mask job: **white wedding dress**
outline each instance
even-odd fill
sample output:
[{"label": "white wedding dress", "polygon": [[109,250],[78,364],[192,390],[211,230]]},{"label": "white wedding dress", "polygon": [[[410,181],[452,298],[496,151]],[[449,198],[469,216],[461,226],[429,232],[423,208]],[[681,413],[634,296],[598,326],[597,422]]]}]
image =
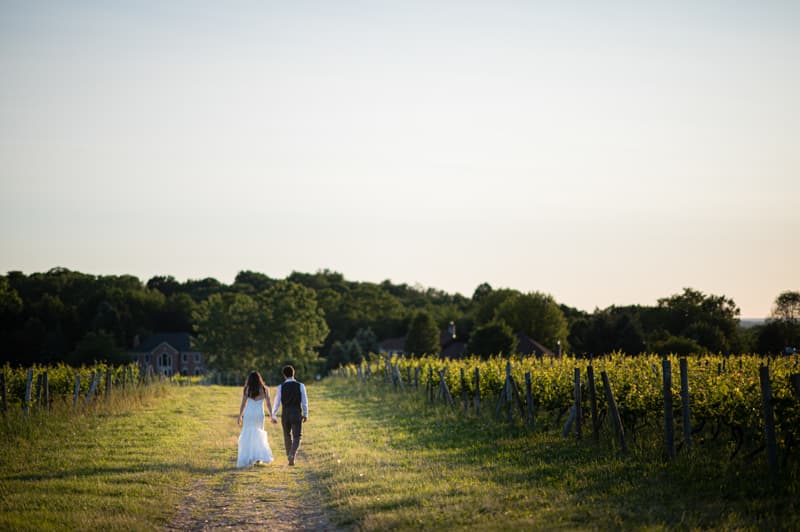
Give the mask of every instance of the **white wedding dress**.
[{"label": "white wedding dress", "polygon": [[273,462],[273,457],[264,426],[265,417],[264,412],[263,399],[257,400],[248,397],[243,415],[242,430],[238,442],[238,451],[237,468],[245,467],[253,464],[257,461],[268,463]]}]

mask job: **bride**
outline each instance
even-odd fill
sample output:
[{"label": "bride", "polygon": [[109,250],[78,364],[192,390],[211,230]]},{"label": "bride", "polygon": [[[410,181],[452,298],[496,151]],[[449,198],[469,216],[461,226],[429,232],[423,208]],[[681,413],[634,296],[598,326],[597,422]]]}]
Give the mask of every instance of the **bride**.
[{"label": "bride", "polygon": [[249,374],[244,387],[238,422],[243,427],[238,442],[238,452],[237,467],[243,467],[259,463],[272,463],[273,458],[267,435],[264,429],[264,403],[266,402],[267,411],[271,412],[271,405],[269,392],[261,376],[256,370]]}]

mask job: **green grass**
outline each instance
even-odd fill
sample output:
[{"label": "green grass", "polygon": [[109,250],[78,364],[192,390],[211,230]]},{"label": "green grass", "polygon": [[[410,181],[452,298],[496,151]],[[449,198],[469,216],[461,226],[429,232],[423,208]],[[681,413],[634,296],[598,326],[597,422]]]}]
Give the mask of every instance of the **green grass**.
[{"label": "green grass", "polygon": [[224,528],[236,529],[341,527],[365,530],[426,529],[800,529],[800,503],[797,459],[790,461],[777,488],[766,482],[764,453],[750,460],[728,460],[729,446],[722,440],[701,446],[670,461],[663,461],[657,434],[641,433],[626,457],[617,453],[607,432],[600,446],[561,437],[560,430],[529,430],[493,420],[491,414],[477,418],[424,402],[420,394],[395,393],[379,385],[331,379],[308,386],[311,410],[296,468],[286,467],[278,427],[267,428],[277,463],[243,470],[235,469],[239,388],[211,386],[161,387],[152,394],[99,403],[89,415],[70,415],[68,405],[48,414],[35,413],[27,420],[9,411],[0,427],[0,530],[130,530]]},{"label": "green grass", "polygon": [[341,525],[369,530],[431,528],[507,529],[725,529],[799,529],[800,523],[797,465],[784,475],[782,488],[772,489],[766,481],[764,458],[729,461],[726,443],[713,443],[669,462],[662,459],[657,435],[641,435],[627,456],[620,456],[609,442],[596,446],[589,441],[562,438],[560,430],[530,432],[519,426],[511,428],[486,416],[479,419],[454,413],[446,407],[427,405],[419,395],[390,392],[382,386],[335,379],[313,390],[312,403],[327,411],[315,428],[313,472]]},{"label": "green grass", "polygon": [[219,460],[198,460],[192,451],[191,434],[204,430],[200,419],[186,414],[198,406],[189,400],[189,388],[171,389],[165,387],[155,393],[116,400],[111,405],[101,404],[85,415],[72,415],[67,405],[55,406],[53,413],[34,412],[29,419],[21,419],[16,412],[10,412],[3,420],[3,448],[0,452],[0,528],[20,530],[121,528],[128,529],[148,529],[155,523],[164,522],[181,496],[180,486],[193,474],[210,472],[222,466]]},{"label": "green grass", "polygon": [[101,529],[149,530],[166,525],[197,482],[223,482],[235,464],[239,390],[234,388],[208,387],[164,387],[151,394],[116,399],[109,404],[100,401],[91,413],[75,416],[65,404],[48,413],[36,412],[27,420],[11,411],[3,419],[0,458],[0,529],[28,530]]}]

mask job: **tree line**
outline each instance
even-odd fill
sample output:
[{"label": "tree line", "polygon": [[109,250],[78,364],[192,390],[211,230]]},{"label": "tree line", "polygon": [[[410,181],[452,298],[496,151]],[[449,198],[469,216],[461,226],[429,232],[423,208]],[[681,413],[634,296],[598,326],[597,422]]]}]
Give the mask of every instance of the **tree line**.
[{"label": "tree line", "polygon": [[97,362],[121,363],[129,360],[128,352],[135,340],[157,332],[186,332],[192,334],[211,368],[236,369],[292,362],[336,367],[377,352],[380,341],[391,338],[402,339],[405,352],[438,355],[442,332],[454,329],[456,339],[466,342],[466,352],[483,356],[514,352],[519,332],[550,348],[578,354],[629,353],[779,353],[800,343],[800,292],[788,291],[776,296],[771,317],[763,324],[745,329],[739,323],[740,310],[731,298],[690,289],[659,299],[655,306],[613,306],[588,312],[557,302],[549,294],[479,285],[469,297],[440,290],[385,281],[378,283],[351,281],[338,272],[323,269],[314,273],[293,272],[283,280],[252,271],[240,271],[231,285],[212,278],[180,282],[171,276],[156,276],[144,282],[131,275],[97,276],[56,267],[46,272],[27,275],[16,270],[0,277],[0,363],[23,365],[63,361],[75,365]]}]

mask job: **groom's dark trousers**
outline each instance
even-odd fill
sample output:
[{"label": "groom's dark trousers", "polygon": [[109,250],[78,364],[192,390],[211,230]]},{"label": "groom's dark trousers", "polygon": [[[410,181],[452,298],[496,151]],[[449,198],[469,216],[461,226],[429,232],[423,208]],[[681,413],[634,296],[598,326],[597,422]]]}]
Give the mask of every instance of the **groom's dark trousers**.
[{"label": "groom's dark trousers", "polygon": [[281,420],[287,457],[293,460],[299,447],[302,436],[302,419],[300,383],[296,381],[284,382],[281,386],[281,401],[282,405]]}]

